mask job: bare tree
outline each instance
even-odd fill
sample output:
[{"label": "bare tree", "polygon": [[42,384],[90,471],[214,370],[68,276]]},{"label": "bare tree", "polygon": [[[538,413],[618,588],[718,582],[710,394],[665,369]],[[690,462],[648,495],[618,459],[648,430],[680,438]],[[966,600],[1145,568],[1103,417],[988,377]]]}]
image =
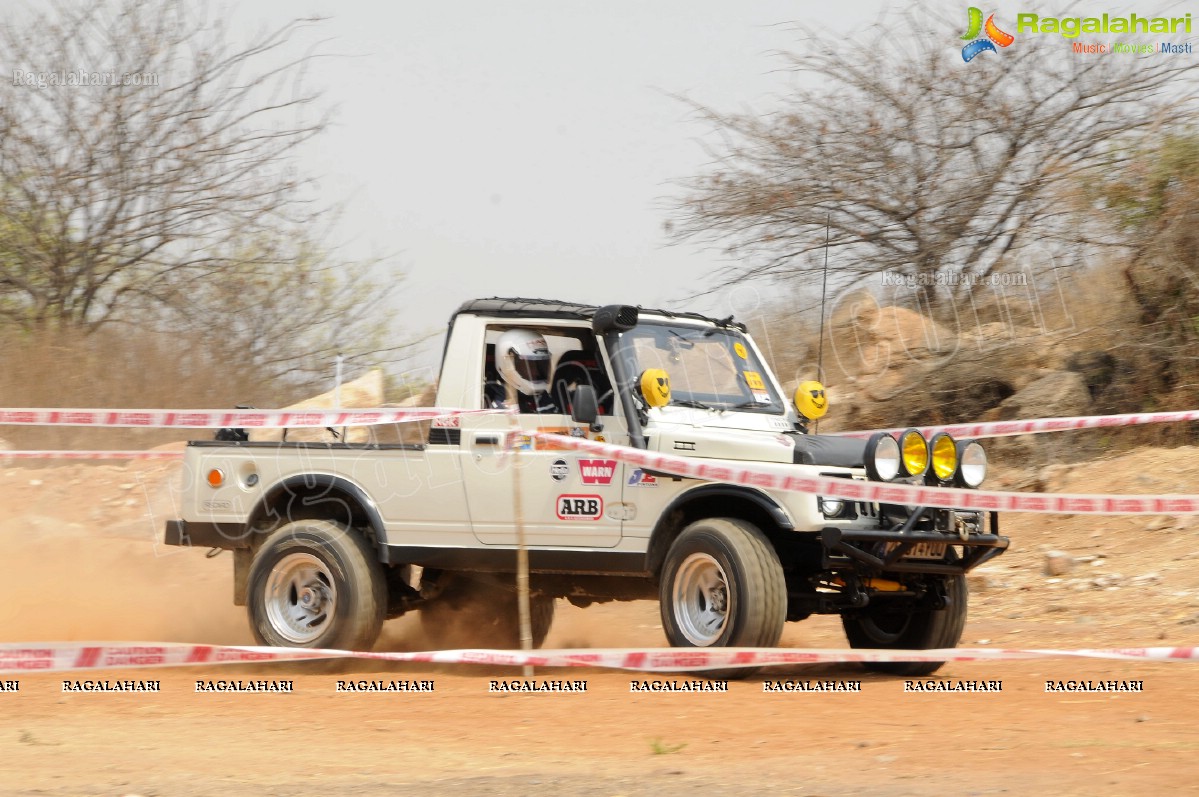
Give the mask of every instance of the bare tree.
[{"label": "bare tree", "polygon": [[1126,380],[1153,397],[1157,405],[1191,406],[1199,393],[1199,161],[1199,132],[1175,127],[1130,139],[1108,162],[1097,164],[1083,175],[1077,190],[1070,197],[1077,229],[1091,241],[1106,244],[1114,253],[1108,260],[1132,306],[1130,321],[1137,326],[1137,335],[1126,335],[1108,350],[1122,361],[1133,365]]},{"label": "bare tree", "polygon": [[0,61],[12,68],[12,80],[0,81],[0,208],[5,254],[0,280],[5,296],[4,313],[25,326],[56,324],[100,326],[118,316],[133,297],[153,297],[160,284],[176,272],[217,273],[226,263],[212,252],[275,228],[283,220],[295,224],[312,212],[302,203],[304,182],[286,167],[298,147],[322,129],[324,118],[309,119],[317,95],[304,89],[301,78],[310,54],[292,52],[294,33],[309,20],[296,20],[238,47],[223,22],[198,19],[183,0],[161,3],[95,0],[81,6],[61,2],[22,25],[7,24],[0,33]]},{"label": "bare tree", "polygon": [[299,19],[245,38],[201,4],[179,0],[91,0],[77,4],[63,0],[26,21],[0,27],[0,60],[13,74],[0,82],[0,318],[29,331],[63,328],[87,331],[114,324],[180,332],[203,331],[228,357],[260,369],[263,379],[304,380],[318,371],[326,375],[339,350],[362,365],[387,363],[404,349],[391,343],[393,314],[384,310],[395,297],[399,280],[383,278],[376,262],[348,262],[313,242],[331,230],[329,207],[296,164],[304,145],[325,127],[329,112],[318,92],[308,88],[307,70],[322,54],[307,30],[320,20]]},{"label": "bare tree", "polygon": [[1068,208],[1060,201],[1064,186],[1077,179],[1078,170],[1112,153],[1113,143],[1135,134],[1169,110],[1177,117],[1183,108],[1182,78],[1190,85],[1199,63],[1190,57],[1074,54],[1069,39],[1055,35],[1019,36],[1013,45],[963,63],[958,36],[966,21],[938,20],[924,9],[881,23],[864,42],[804,29],[800,47],[786,58],[795,72],[795,90],[768,116],[697,108],[723,137],[708,171],[687,181],[674,229],[679,239],[716,242],[740,261],[723,275],[730,281],[748,276],[791,277],[812,271],[811,255],[824,246],[827,223],[834,264],[842,286],[885,270],[916,278],[921,286],[937,286],[949,274],[989,275],[1028,243],[1072,239]]},{"label": "bare tree", "polygon": [[217,334],[221,350],[242,365],[250,365],[264,382],[312,389],[329,382],[336,357],[343,356],[348,369],[394,365],[404,360],[421,341],[398,341],[390,322],[398,309],[393,305],[402,277],[385,271],[378,261],[350,262],[335,259],[314,242],[313,230],[284,229],[258,238],[223,258],[227,264],[217,278],[202,276],[171,280],[162,298],[169,311],[155,316],[162,329],[183,332],[193,341]]}]

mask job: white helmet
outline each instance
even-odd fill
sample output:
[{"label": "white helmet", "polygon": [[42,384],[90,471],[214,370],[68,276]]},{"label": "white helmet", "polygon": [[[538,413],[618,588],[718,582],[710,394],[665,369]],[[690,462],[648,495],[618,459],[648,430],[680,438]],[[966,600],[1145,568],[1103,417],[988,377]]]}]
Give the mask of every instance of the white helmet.
[{"label": "white helmet", "polygon": [[531,396],[548,391],[550,353],[544,337],[529,330],[513,329],[503,333],[495,344],[495,359],[497,368],[504,381],[520,392]]}]

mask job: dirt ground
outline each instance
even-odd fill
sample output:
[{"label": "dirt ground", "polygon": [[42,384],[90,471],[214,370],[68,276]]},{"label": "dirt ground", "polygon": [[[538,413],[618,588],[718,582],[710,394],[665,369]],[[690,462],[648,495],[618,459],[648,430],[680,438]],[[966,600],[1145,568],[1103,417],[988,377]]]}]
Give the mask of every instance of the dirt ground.
[{"label": "dirt ground", "polygon": [[[64,694],[60,682],[86,675],[21,675],[19,692],[0,692],[0,795],[365,795],[415,792],[450,795],[550,793],[564,797],[708,795],[1111,794],[1199,792],[1199,672],[1192,662],[1151,663],[1051,658],[1023,662],[948,664],[938,678],[1003,681],[1002,693],[908,694],[901,679],[868,675],[852,666],[794,666],[731,685],[728,693],[630,694],[629,681],[653,676],[597,670],[538,672],[538,678],[587,679],[586,694],[505,694],[488,692],[489,680],[520,675],[512,671],[356,664],[342,673],[317,673],[294,666],[112,671],[91,677],[163,680],[157,694]],[[8,562],[0,602],[0,641],[103,640],[250,643],[244,612],[231,605],[231,560],[159,545],[162,522],[171,516],[178,472],[169,464],[25,466],[0,466],[0,535]],[[971,578],[971,613],[963,645],[1054,648],[1199,645],[1199,523],[1187,518],[1099,518],[1009,515],[1002,520],[1014,548]],[[1199,451],[1148,449],[1067,469],[1000,473],[987,486],[1062,492],[1199,493]],[[578,609],[560,604],[547,647],[661,646],[664,642],[655,604],[639,602]],[[193,691],[197,678],[293,679],[293,694],[204,694]],[[817,618],[787,627],[783,646],[842,648],[846,645],[835,618]],[[335,692],[336,680],[355,677],[434,680],[433,693],[351,694]],[[862,680],[861,693],[763,694],[762,678]],[[1046,679],[1143,680],[1141,694],[1047,694]],[[389,623],[380,649],[416,649],[422,646],[413,617]],[[1050,549],[1066,551],[1076,560],[1072,571],[1052,578],[1042,571]]]}]

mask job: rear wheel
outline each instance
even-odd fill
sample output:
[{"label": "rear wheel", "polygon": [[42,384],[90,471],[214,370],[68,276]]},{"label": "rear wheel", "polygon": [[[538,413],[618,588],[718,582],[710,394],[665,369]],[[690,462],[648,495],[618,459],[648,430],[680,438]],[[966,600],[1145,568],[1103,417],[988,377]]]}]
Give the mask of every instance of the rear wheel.
[{"label": "rear wheel", "polygon": [[[485,576],[452,575],[440,594],[421,608],[420,615],[422,630],[433,647],[478,647],[502,649],[517,649],[521,646],[518,599],[515,588],[490,580]],[[554,598],[544,595],[531,595],[529,604],[533,648],[541,648],[551,628],[555,611]]]},{"label": "rear wheel", "polygon": [[[889,606],[882,602],[841,616],[848,641],[853,648],[911,650],[954,648],[960,641],[967,617],[968,590],[964,574],[946,578],[944,583],[946,604],[942,609]],[[943,661],[911,661],[907,662],[868,662],[863,665],[870,670],[904,676],[921,676],[931,674],[944,665]]]},{"label": "rear wheel", "polygon": [[[787,601],[785,578],[778,557],[763,533],[751,524],[737,519],[713,518],[698,521],[687,527],[672,545],[665,560],[660,583],[660,607],[664,630],[671,645],[678,647],[769,647],[777,645],[785,622]],[[705,670],[701,675],[723,678],[748,676],[754,669]]]},{"label": "rear wheel", "polygon": [[370,650],[379,636],[388,603],[385,573],[366,540],[352,529],[324,520],[299,520],[283,526],[269,536],[255,554],[248,576],[247,604],[253,635],[262,644],[270,646]]}]

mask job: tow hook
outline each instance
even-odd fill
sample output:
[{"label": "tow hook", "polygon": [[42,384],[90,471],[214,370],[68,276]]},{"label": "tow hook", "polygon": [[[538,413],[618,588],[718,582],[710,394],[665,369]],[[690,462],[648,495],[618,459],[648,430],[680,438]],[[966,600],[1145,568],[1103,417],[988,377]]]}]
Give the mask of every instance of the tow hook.
[{"label": "tow hook", "polygon": [[833,585],[842,589],[840,597],[844,604],[839,601],[837,605],[842,605],[846,608],[863,608],[869,604],[869,596],[862,588],[859,581],[856,577],[843,578],[835,577],[830,581]]}]

